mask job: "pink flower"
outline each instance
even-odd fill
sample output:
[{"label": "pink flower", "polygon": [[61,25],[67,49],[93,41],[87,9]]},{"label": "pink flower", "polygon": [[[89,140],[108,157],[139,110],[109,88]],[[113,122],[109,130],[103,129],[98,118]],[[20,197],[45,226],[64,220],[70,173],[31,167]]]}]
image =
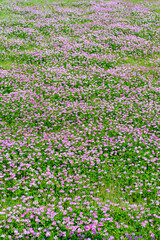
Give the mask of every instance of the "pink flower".
[{"label": "pink flower", "polygon": [[67,208],[70,213],[72,210],[72,208],[70,207],[68,208]]},{"label": "pink flower", "polygon": [[66,215],[67,213],[66,209],[63,213],[63,215]]},{"label": "pink flower", "polygon": [[142,227],[146,227],[146,223],[145,222],[141,222]]},{"label": "pink flower", "polygon": [[45,235],[46,237],[51,236],[51,234],[48,230],[48,233],[47,231]]},{"label": "pink flower", "polygon": [[90,229],[90,227],[88,226],[84,226],[84,229],[87,231],[91,230]]},{"label": "pink flower", "polygon": [[121,228],[121,226],[117,224],[116,227],[117,228]]},{"label": "pink flower", "polygon": [[78,228],[77,231],[77,233],[81,233],[82,231],[82,229]]},{"label": "pink flower", "polygon": [[110,235],[109,240],[113,240],[114,238],[115,237],[111,236]]}]

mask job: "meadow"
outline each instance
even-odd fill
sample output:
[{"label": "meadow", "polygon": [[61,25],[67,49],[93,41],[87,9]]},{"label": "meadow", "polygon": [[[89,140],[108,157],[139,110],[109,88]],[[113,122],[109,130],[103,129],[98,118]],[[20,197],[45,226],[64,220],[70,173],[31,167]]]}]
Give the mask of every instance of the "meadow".
[{"label": "meadow", "polygon": [[0,239],[75,240],[138,240],[160,240],[160,234],[160,124],[159,112],[160,105],[160,1],[130,1],[114,0],[110,1],[102,0],[89,1],[27,0],[0,1]]}]

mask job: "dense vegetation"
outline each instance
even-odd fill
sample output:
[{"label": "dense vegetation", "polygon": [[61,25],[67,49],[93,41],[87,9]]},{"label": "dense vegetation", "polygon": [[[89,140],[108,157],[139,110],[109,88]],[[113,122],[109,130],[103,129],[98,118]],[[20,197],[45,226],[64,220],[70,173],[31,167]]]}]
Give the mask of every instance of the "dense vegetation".
[{"label": "dense vegetation", "polygon": [[0,239],[67,239],[120,240],[153,239],[160,240],[160,185],[159,136],[160,70],[160,22],[159,1],[153,2],[101,1],[48,1],[30,1],[18,0],[1,2],[0,7],[0,155]]}]

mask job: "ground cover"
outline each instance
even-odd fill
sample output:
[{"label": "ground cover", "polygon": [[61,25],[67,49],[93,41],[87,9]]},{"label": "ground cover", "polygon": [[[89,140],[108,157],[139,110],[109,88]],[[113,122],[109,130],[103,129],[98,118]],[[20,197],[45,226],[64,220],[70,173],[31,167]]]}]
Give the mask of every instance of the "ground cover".
[{"label": "ground cover", "polygon": [[66,1],[18,1],[0,1],[0,142],[0,239],[74,239],[113,240],[160,239],[159,207],[160,187],[159,136],[160,68],[159,21],[159,1]]}]

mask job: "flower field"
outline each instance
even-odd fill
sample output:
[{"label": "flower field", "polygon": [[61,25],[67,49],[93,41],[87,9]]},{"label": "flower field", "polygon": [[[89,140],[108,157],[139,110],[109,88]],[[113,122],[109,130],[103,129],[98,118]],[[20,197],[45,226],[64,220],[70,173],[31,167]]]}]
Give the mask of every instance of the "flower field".
[{"label": "flower field", "polygon": [[0,239],[75,240],[138,240],[160,240],[160,119],[159,115],[160,105],[160,1],[150,1],[94,0],[75,1],[13,0],[0,2]]}]

